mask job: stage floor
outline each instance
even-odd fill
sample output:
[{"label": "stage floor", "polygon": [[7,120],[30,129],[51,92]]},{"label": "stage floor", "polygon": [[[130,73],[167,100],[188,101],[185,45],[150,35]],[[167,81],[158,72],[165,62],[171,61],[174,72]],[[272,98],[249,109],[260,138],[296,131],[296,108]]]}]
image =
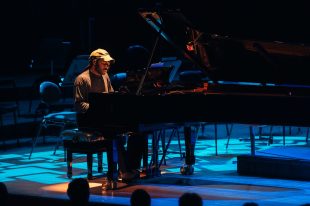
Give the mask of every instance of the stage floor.
[{"label": "stage floor", "polygon": [[[142,180],[133,185],[119,184],[120,188],[114,191],[103,191],[101,187],[105,174],[96,174],[96,158],[93,166],[94,176],[99,175],[96,179],[90,180],[91,194],[90,201],[104,203],[129,205],[130,196],[133,190],[140,188],[145,189],[152,196],[152,206],[162,205],[177,206],[179,197],[185,192],[196,192],[203,198],[204,205],[222,205],[239,206],[246,202],[255,202],[261,205],[298,205],[310,203],[310,182],[284,179],[276,179],[237,175],[237,156],[241,154],[250,154],[250,142],[238,140],[247,135],[248,126],[240,125],[235,128],[232,139],[227,150],[224,125],[219,127],[218,155],[215,155],[215,151],[213,135],[207,128],[203,136],[198,138],[195,152],[196,156],[195,173],[190,176],[184,176],[180,174],[179,170],[185,160],[180,160],[178,144],[176,138],[172,141],[167,158],[167,165],[162,165],[162,175],[159,177]],[[66,176],[66,164],[63,160],[63,152],[61,147],[54,156],[53,149],[56,137],[47,137],[48,144],[40,144],[36,147],[31,159],[28,159],[30,150],[29,146],[10,149],[0,151],[0,181],[6,184],[10,193],[15,194],[63,199],[67,199],[66,190],[70,180]],[[286,147],[282,146],[282,136],[274,136],[274,144],[268,146],[266,141],[256,141],[257,155],[264,154],[264,155],[289,156],[308,159],[310,150],[305,141],[305,132],[303,129],[298,135],[286,137]],[[86,156],[75,154],[73,162],[73,178],[80,177],[86,178]],[[106,157],[104,153],[104,171],[107,171]],[[184,144],[180,144],[184,153]]]}]

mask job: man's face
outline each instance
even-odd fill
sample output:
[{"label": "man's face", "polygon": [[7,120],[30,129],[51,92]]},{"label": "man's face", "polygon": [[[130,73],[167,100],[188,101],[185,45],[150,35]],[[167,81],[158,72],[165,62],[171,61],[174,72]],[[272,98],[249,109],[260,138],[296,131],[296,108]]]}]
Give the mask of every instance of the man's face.
[{"label": "man's face", "polygon": [[102,75],[106,74],[107,73],[110,66],[110,62],[105,61],[102,59],[98,59],[96,62],[95,67],[98,73]]}]

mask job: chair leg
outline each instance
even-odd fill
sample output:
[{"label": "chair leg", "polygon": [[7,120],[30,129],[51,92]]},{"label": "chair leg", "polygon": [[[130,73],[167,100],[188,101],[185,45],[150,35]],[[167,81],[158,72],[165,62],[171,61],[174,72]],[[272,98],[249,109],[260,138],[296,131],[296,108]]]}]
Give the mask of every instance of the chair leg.
[{"label": "chair leg", "polygon": [[233,124],[231,124],[230,129],[228,123],[227,125],[226,123],[226,128],[227,138],[226,149],[228,149],[229,144],[230,140],[233,127]]},{"label": "chair leg", "polygon": [[17,146],[21,145],[20,144],[19,135],[17,131],[18,131],[17,128],[17,116],[16,112],[13,113],[14,121],[14,127],[15,133],[17,140]]},{"label": "chair leg", "polygon": [[214,125],[214,129],[215,143],[215,154],[217,157],[218,153],[218,126],[216,122]]},{"label": "chair leg", "polygon": [[87,153],[87,165],[88,173],[87,177],[88,179],[92,179],[93,178],[92,173],[92,167],[93,157],[92,153]]},{"label": "chair leg", "polygon": [[61,127],[60,132],[58,136],[59,137],[56,143],[54,150],[53,155],[56,155],[56,152],[59,147],[60,143],[62,142],[62,138],[61,134],[65,127],[65,125],[60,126],[60,129]]},{"label": "chair leg", "polygon": [[273,143],[273,136],[272,132],[273,130],[273,126],[270,126],[269,136],[268,145],[274,144]]},{"label": "chair leg", "polygon": [[97,154],[98,164],[98,173],[102,173],[103,171],[103,153],[102,152],[98,152]]},{"label": "chair leg", "polygon": [[164,165],[166,165],[166,161],[165,158],[170,145],[171,141],[174,135],[175,137],[176,133],[177,130],[175,128],[171,131],[173,132],[171,133],[169,138],[168,141],[167,145],[164,147],[163,154],[159,164],[159,168],[161,166],[163,161],[164,161]]},{"label": "chair leg", "polygon": [[144,147],[142,148],[144,148],[142,157],[143,161],[143,167],[145,170],[148,169],[148,135],[145,135],[147,136],[140,141],[143,141]]},{"label": "chair leg", "polygon": [[259,139],[262,139],[263,129],[264,128],[259,126]]},{"label": "chair leg", "polygon": [[[167,150],[165,149],[166,147],[166,142],[165,144],[166,140],[166,136],[165,133],[166,135],[166,130],[164,129],[161,130],[162,134],[161,137],[160,137],[162,145],[162,150],[163,152]],[[164,159],[163,157],[164,165],[166,165],[166,161],[164,153],[163,155]]]},{"label": "chair leg", "polygon": [[249,127],[250,131],[250,135],[251,147],[251,156],[255,156],[255,136],[254,127],[252,126]]},{"label": "chair leg", "polygon": [[286,132],[286,127],[284,126],[282,127],[283,131],[283,145],[285,146]]},{"label": "chair leg", "polygon": [[32,147],[29,155],[29,159],[31,159],[32,154],[37,142],[37,140],[40,135],[44,122],[44,120],[43,120],[40,125],[39,128],[39,129],[36,136],[34,137],[32,143]]},{"label": "chair leg", "polygon": [[67,150],[65,146],[64,148],[64,162],[68,161],[67,160]]},{"label": "chair leg", "polygon": [[55,146],[54,150],[53,155],[56,155],[56,151],[58,150],[60,144],[60,140],[58,139]]},{"label": "chair leg", "polygon": [[32,109],[33,97],[32,93],[30,96],[31,96],[29,102],[28,108],[28,112],[31,113]]},{"label": "chair leg", "polygon": [[[0,119],[0,128],[4,127],[3,126],[3,118],[1,114]],[[6,143],[4,138],[2,139],[3,145],[5,148]]]},{"label": "chair leg", "polygon": [[206,125],[205,124],[201,124],[201,133],[203,137],[205,132],[205,127]]}]

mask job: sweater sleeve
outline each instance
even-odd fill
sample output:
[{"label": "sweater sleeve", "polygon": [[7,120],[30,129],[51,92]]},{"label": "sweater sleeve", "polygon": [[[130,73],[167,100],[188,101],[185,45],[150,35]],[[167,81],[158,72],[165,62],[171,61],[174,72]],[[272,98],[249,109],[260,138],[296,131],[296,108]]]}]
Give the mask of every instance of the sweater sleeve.
[{"label": "sweater sleeve", "polygon": [[88,97],[88,89],[87,82],[80,78],[77,78],[74,83],[74,102],[75,110],[78,112],[82,113],[86,113],[89,108]]}]

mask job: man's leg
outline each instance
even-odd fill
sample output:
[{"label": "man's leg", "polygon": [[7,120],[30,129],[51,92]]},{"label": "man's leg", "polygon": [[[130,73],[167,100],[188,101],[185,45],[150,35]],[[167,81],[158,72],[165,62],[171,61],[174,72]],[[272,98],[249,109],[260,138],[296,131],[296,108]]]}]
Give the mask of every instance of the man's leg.
[{"label": "man's leg", "polygon": [[144,149],[147,146],[146,143],[145,139],[147,138],[147,135],[138,133],[140,134],[135,133],[137,134],[133,134],[128,137],[127,146],[127,166],[128,170],[132,171],[133,170],[139,170],[141,167],[141,161]]},{"label": "man's leg", "polygon": [[127,161],[127,153],[125,149],[125,144],[126,140],[127,139],[122,136],[120,136],[116,139],[118,139],[117,149],[118,153],[118,162],[119,174],[119,178],[123,181],[121,182],[126,182],[128,183],[136,179],[138,179],[137,178],[139,174],[135,173],[129,168],[128,168],[126,163]]},{"label": "man's leg", "polygon": [[103,184],[103,189],[107,190],[116,189],[117,189],[118,172],[117,168],[118,158],[118,150],[117,143],[118,145],[118,141],[116,138],[108,141],[107,142],[107,159],[108,165],[107,180],[105,184]]},{"label": "man's leg", "polygon": [[126,164],[126,151],[124,146],[125,142],[124,138],[121,136],[117,138],[119,139],[117,140],[119,140],[117,145],[118,153],[118,161],[119,171],[122,173],[124,173],[128,171]]}]

